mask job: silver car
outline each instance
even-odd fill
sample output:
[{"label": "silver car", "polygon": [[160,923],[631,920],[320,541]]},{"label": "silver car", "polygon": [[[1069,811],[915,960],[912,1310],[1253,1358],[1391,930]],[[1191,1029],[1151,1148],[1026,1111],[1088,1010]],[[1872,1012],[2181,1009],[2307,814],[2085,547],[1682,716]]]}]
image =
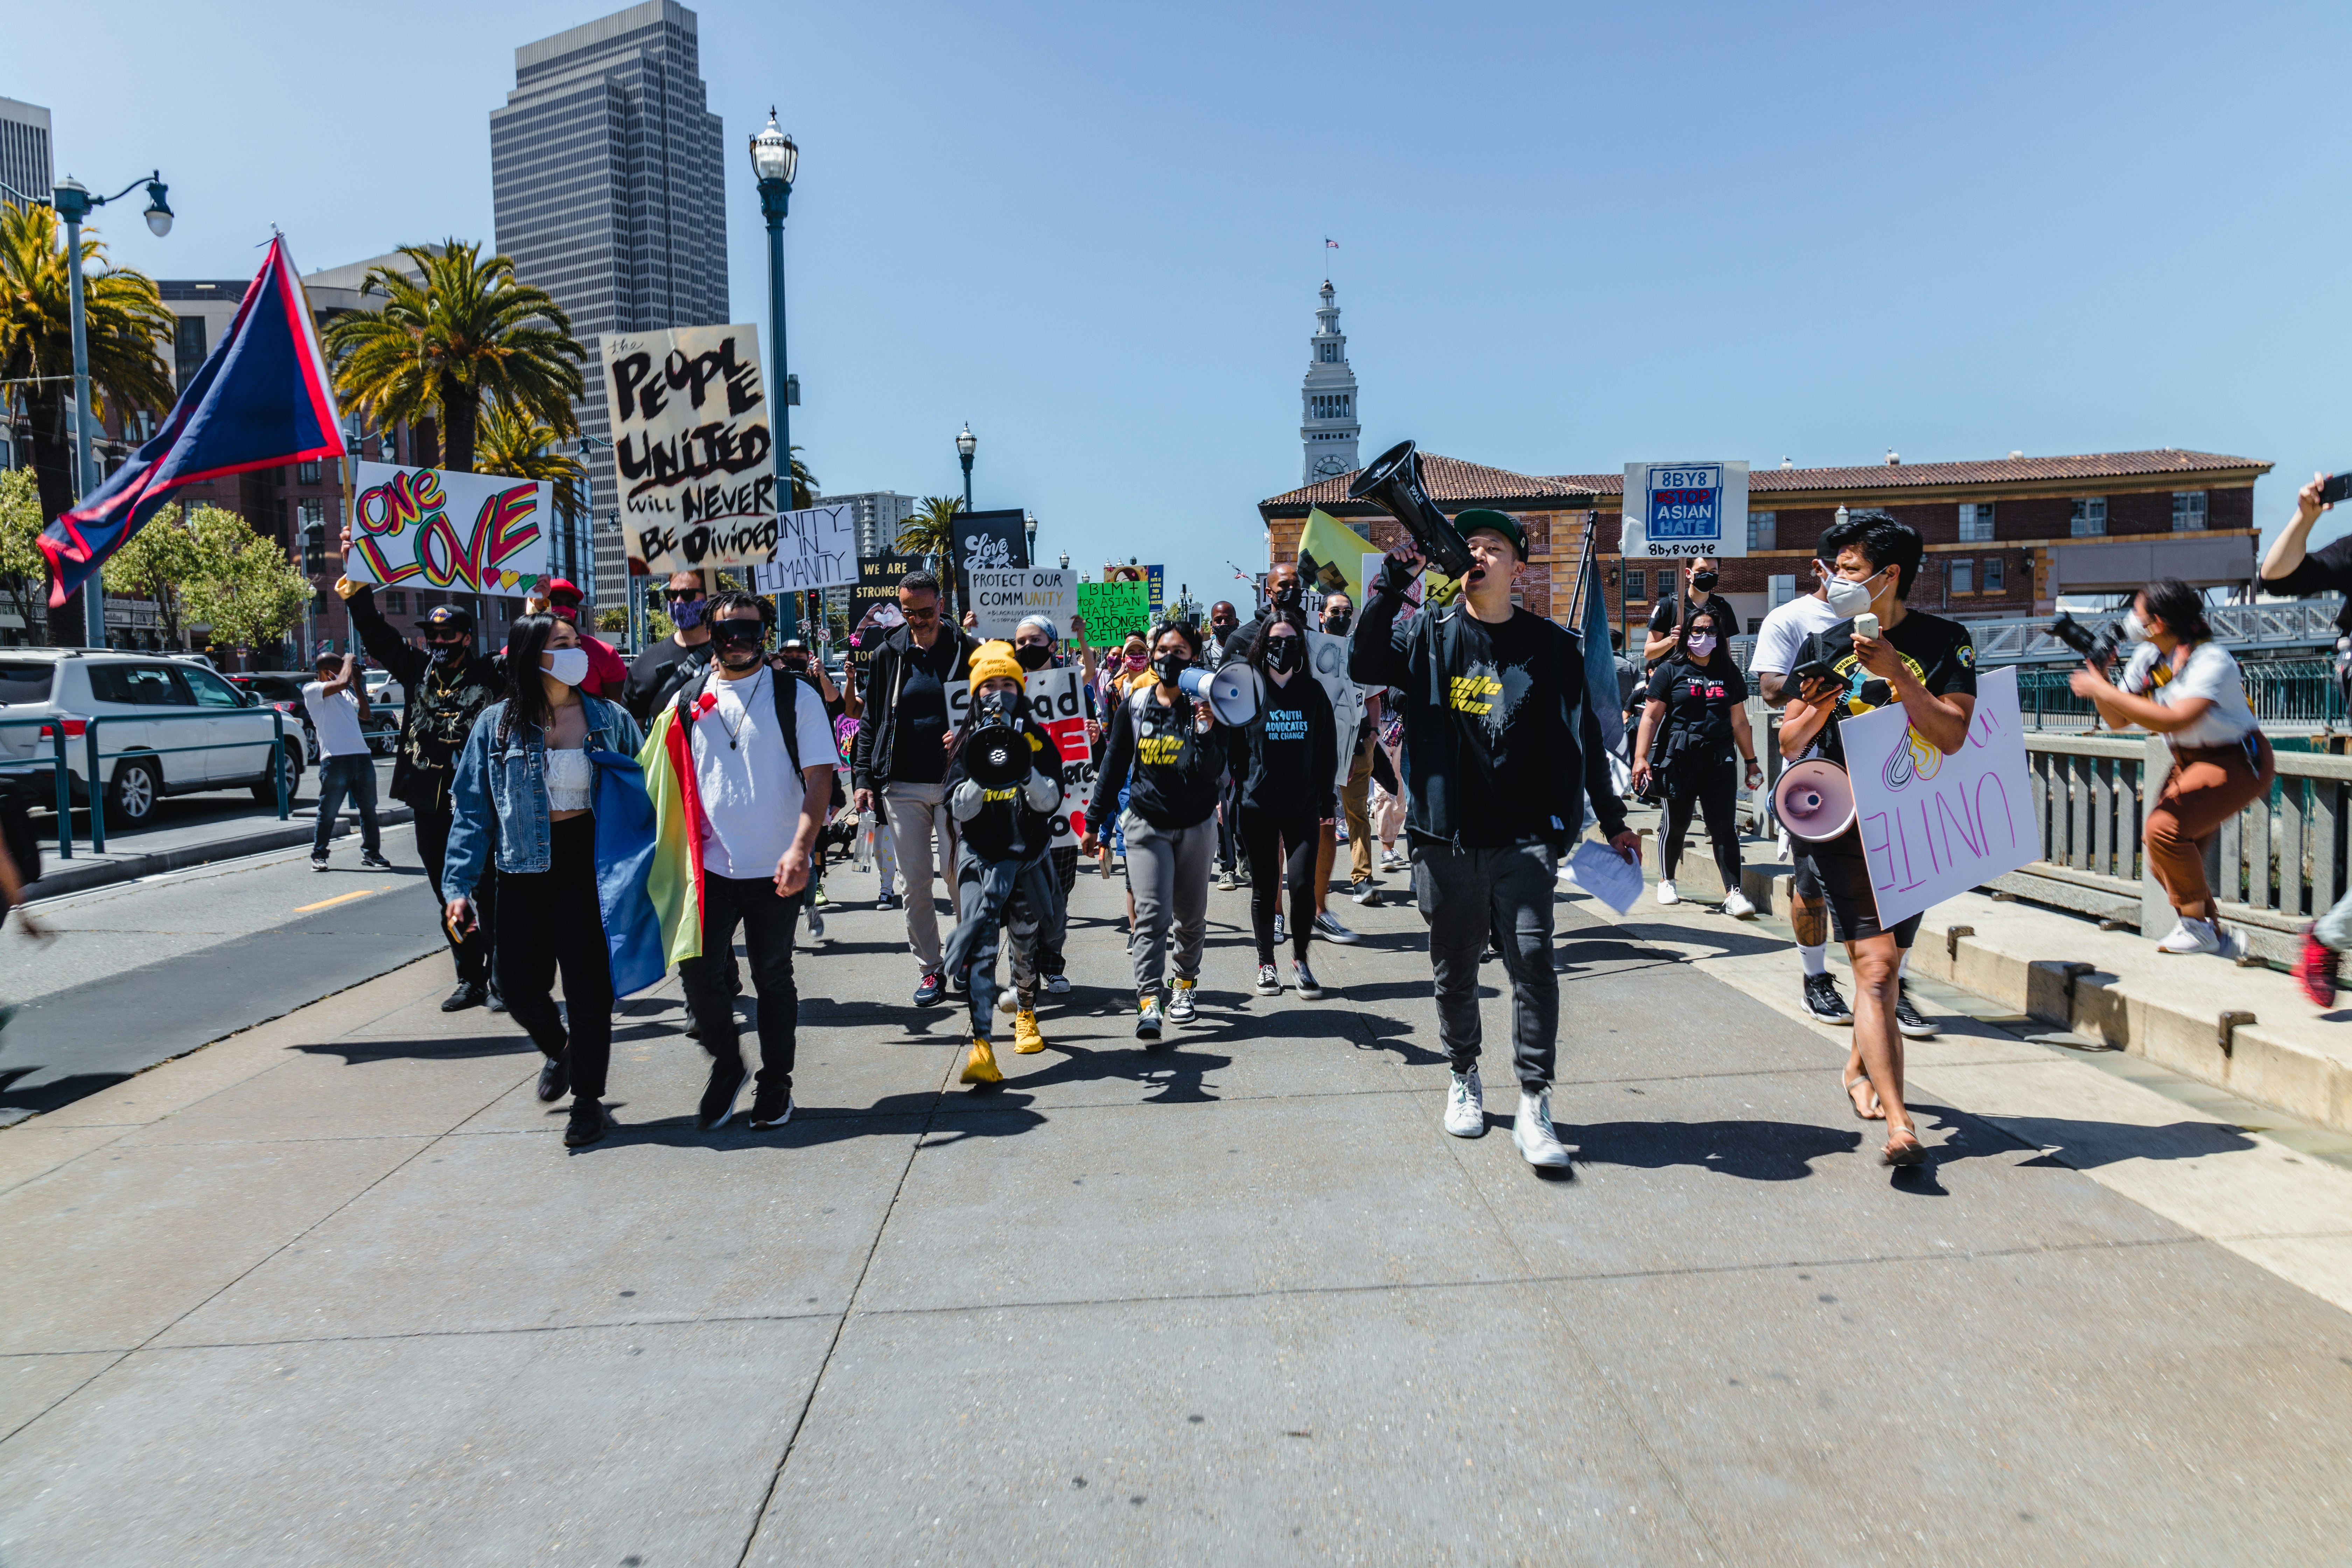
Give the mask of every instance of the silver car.
[{"label": "silver car", "polygon": [[285,723],[281,752],[272,749],[280,716],[205,667],[167,657],[66,648],[28,647],[0,650],[0,775],[25,779],[37,801],[53,801],[53,731],[63,727],[73,802],[89,801],[87,734],[90,720],[98,720],[107,822],[121,828],[146,826],[164,795],[234,788],[249,789],[257,803],[275,805],[278,786],[272,763],[283,761],[289,799],[310,758],[299,722]]}]

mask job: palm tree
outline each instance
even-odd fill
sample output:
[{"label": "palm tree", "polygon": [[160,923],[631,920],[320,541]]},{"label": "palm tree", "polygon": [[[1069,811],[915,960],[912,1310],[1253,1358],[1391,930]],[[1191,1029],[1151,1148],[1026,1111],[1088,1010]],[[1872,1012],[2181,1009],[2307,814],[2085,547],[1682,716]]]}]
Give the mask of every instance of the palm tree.
[{"label": "palm tree", "polygon": [[788,510],[804,510],[814,505],[814,498],[821,488],[821,481],[810,472],[800,455],[804,448],[796,444],[791,447],[790,470],[791,478],[791,506]]},{"label": "palm tree", "polygon": [[326,328],[324,345],[339,360],[335,381],[339,395],[380,428],[432,416],[438,426],[442,468],[470,472],[476,461],[482,401],[487,395],[527,414],[559,437],[578,429],[572,404],[583,391],[584,347],[571,335],[568,317],[543,289],[516,280],[512,260],[502,254],[483,258],[480,245],[450,238],[438,247],[411,246],[399,248],[415,273],[385,265],[371,268],[361,293],[383,295],[383,309],[342,315]]},{"label": "palm tree", "polygon": [[943,591],[942,615],[953,616],[953,573],[944,570],[952,561],[951,547],[954,517],[964,509],[961,497],[932,496],[924,498],[902,525],[896,544],[903,553],[933,557],[939,564]]},{"label": "palm tree", "polygon": [[[52,520],[73,505],[75,484],[68,411],[73,405],[69,274],[56,214],[47,206],[0,205],[0,382],[16,384],[31,419],[33,463],[44,520]],[[174,335],[175,319],[162,304],[154,282],[136,270],[111,267],[102,246],[85,226],[81,238],[87,347],[95,412],[102,418],[110,410],[169,410],[174,399],[173,383],[157,346]]]},{"label": "palm tree", "polygon": [[555,448],[560,434],[531,413],[500,401],[494,402],[479,422],[472,471],[552,483],[555,510],[565,515],[580,510],[580,481],[584,469],[579,458]]}]

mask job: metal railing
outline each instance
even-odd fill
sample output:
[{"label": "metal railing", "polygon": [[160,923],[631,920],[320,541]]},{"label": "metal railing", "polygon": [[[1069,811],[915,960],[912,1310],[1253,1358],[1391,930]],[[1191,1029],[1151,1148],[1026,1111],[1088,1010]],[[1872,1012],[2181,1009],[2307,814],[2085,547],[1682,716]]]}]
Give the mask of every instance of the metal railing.
[{"label": "metal railing", "polygon": [[[2209,605],[2205,613],[2215,640],[2236,653],[2332,648],[2338,636],[2336,620],[2345,603],[2342,595],[2298,600]],[[2054,616],[1967,619],[1979,667],[2036,663],[2077,663],[2081,657],[2048,633]],[[2121,618],[2118,612],[2077,616],[2090,626]]]},{"label": "metal railing", "polygon": [[[168,747],[141,747],[116,752],[102,752],[100,743],[100,726],[105,722],[147,724],[216,719],[231,711],[244,712],[247,710],[167,714],[99,716],[85,721],[85,768],[89,799],[90,847],[93,852],[103,853],[106,847],[104,792],[100,764],[104,761],[152,757],[184,752],[220,751],[270,745],[278,819],[290,819],[288,766],[284,748],[285,713],[272,708],[273,737],[269,740],[235,741],[215,744]],[[69,834],[70,813],[60,813],[65,826],[60,835]],[[163,781],[160,774],[155,781],[160,792]]]},{"label": "metal railing", "polygon": [[[2255,717],[2267,730],[2345,726],[2347,716],[2343,689],[2336,679],[2331,660],[2312,658],[2249,659],[2239,667],[2242,684]],[[2019,667],[2017,673],[2021,717],[2035,730],[2057,722],[2063,727],[2091,727],[2096,716],[2093,704],[2069,690],[2068,680],[2079,664]]]},{"label": "metal railing", "polygon": [[29,727],[37,727],[37,738],[47,737],[52,740],[54,753],[52,761],[58,825],[58,853],[61,859],[71,859],[72,843],[70,804],[70,769],[66,752],[67,726],[63,719],[29,718],[26,719],[0,719],[0,729]]}]

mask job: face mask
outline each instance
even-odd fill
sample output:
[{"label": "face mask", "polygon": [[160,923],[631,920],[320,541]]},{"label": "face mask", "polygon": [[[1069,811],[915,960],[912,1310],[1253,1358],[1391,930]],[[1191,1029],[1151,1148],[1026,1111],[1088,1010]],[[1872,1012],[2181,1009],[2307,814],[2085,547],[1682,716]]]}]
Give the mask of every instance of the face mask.
[{"label": "face mask", "polygon": [[1267,667],[1277,673],[1289,673],[1300,667],[1303,638],[1293,636],[1271,639],[1268,644]]},{"label": "face mask", "polygon": [[977,700],[975,706],[980,721],[984,723],[1000,724],[1009,721],[1013,712],[1014,699],[1009,694],[998,692],[984,695]]},{"label": "face mask", "polygon": [[2150,632],[2135,607],[2128,611],[2123,625],[2124,635],[2128,641],[2137,644],[2150,640]]},{"label": "face mask", "polygon": [[1278,606],[1296,607],[1303,601],[1303,588],[1295,578],[1279,585],[1274,594],[1272,602]]},{"label": "face mask", "polygon": [[546,656],[550,662],[542,667],[545,672],[567,686],[578,686],[589,674],[589,658],[584,648],[569,647],[549,650]]},{"label": "face mask", "polygon": [[1324,630],[1334,635],[1343,635],[1348,631],[1351,618],[1350,613],[1338,612],[1326,616]]},{"label": "face mask", "polygon": [[1691,583],[1693,587],[1702,593],[1710,592],[1717,586],[1718,580],[1718,574],[1712,570],[1702,569],[1694,573],[1691,577]]},{"label": "face mask", "polygon": [[1016,660],[1025,671],[1035,671],[1045,668],[1053,655],[1049,646],[1041,643],[1019,645],[1014,651]]},{"label": "face mask", "polygon": [[1219,621],[1212,623],[1213,633],[1221,639],[1229,637],[1238,629],[1238,623]]},{"label": "face mask", "polygon": [[702,598],[680,602],[672,602],[667,612],[675,626],[680,630],[693,629],[702,625],[708,601]]},{"label": "face mask", "polygon": [[1149,662],[1149,654],[1139,652],[1127,652],[1123,657],[1126,668],[1130,671],[1140,671],[1146,668]]},{"label": "face mask", "polygon": [[1833,576],[1825,584],[1826,602],[1831,609],[1842,619],[1850,618],[1869,609],[1873,597],[1866,581],[1855,582]]},{"label": "face mask", "polygon": [[1696,658],[1703,661],[1710,658],[1717,646],[1717,640],[1713,634],[1697,634],[1690,637],[1687,640],[1688,652]]},{"label": "face mask", "polygon": [[460,658],[466,651],[467,645],[461,642],[430,644],[431,657],[435,663],[446,664]]},{"label": "face mask", "polygon": [[1191,667],[1191,661],[1188,656],[1181,652],[1163,654],[1154,661],[1153,668],[1162,682],[1173,684],[1183,671]]}]

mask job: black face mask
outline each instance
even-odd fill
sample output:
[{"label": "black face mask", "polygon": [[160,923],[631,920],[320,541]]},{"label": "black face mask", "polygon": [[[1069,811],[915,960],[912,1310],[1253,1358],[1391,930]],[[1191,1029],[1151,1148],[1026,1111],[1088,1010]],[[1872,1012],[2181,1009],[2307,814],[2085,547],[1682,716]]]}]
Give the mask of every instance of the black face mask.
[{"label": "black face mask", "polygon": [[1192,661],[1186,654],[1179,652],[1162,655],[1154,660],[1152,667],[1161,681],[1170,684],[1174,684],[1181,673],[1191,668]]},{"label": "black face mask", "polygon": [[1702,593],[1710,592],[1717,586],[1718,580],[1718,573],[1711,570],[1701,570],[1692,574],[1691,582],[1693,587]]},{"label": "black face mask", "polygon": [[1269,668],[1277,673],[1287,674],[1297,669],[1301,662],[1304,638],[1293,636],[1272,639],[1267,646],[1266,664]]},{"label": "black face mask", "polygon": [[1000,725],[1011,721],[1016,699],[1009,695],[1000,692],[986,694],[976,700],[975,709],[979,723],[988,725]]},{"label": "black face mask", "polygon": [[443,643],[437,642],[429,645],[432,660],[439,664],[447,664],[461,658],[466,652],[467,645],[462,641]]},{"label": "black face mask", "polygon": [[1323,630],[1333,635],[1343,635],[1347,633],[1351,621],[1351,614],[1345,612],[1336,612],[1326,616]]},{"label": "black face mask", "polygon": [[1052,649],[1048,645],[1038,643],[1017,646],[1014,650],[1015,659],[1024,670],[1034,671],[1045,668],[1052,656]]},{"label": "black face mask", "polygon": [[1212,632],[1221,639],[1230,637],[1238,628],[1238,623],[1219,621],[1212,623]]},{"label": "black face mask", "polygon": [[1272,601],[1275,605],[1294,609],[1303,602],[1303,587],[1295,578],[1283,584],[1276,589]]}]

